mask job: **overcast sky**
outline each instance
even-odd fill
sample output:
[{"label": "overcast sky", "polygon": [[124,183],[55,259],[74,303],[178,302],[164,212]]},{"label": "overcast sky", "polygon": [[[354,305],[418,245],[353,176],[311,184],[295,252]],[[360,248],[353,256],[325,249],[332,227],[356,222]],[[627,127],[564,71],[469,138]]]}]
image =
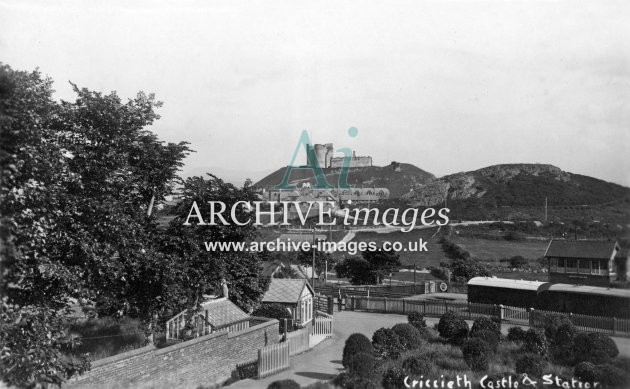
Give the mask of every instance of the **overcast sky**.
[{"label": "overcast sky", "polygon": [[[262,173],[288,164],[302,130],[307,129],[314,143],[334,143],[336,148],[349,147],[359,155],[371,155],[378,166],[395,161],[412,163],[438,176],[501,163],[550,163],[565,170],[630,186],[630,2],[592,1],[281,1],[73,2],[0,0],[0,60],[19,70],[39,69],[54,79],[58,98],[73,99],[68,80],[90,89],[116,92],[123,97],[133,97],[138,90],[155,93],[164,103],[161,120],[152,128],[166,141],[188,140],[197,153],[187,159],[187,172],[202,167],[218,167],[262,178]],[[348,137],[349,126],[359,129],[357,138]]]}]

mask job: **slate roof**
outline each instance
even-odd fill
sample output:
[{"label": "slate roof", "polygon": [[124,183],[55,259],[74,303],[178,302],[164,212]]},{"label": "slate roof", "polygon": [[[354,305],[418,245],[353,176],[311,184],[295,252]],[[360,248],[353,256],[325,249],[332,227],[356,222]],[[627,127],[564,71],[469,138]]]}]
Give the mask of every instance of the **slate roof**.
[{"label": "slate roof", "polygon": [[268,290],[263,297],[262,301],[266,303],[296,303],[298,302],[304,288],[308,288],[312,294],[313,291],[308,282],[304,279],[279,279],[276,278],[272,279]]},{"label": "slate roof", "polygon": [[598,259],[611,259],[615,252],[619,250],[618,242],[610,241],[580,241],[558,240],[551,240],[544,257],[573,258]]},{"label": "slate roof", "polygon": [[228,299],[226,298],[218,298],[209,300],[203,303],[203,310],[208,312],[208,318],[209,324],[215,327],[221,326],[227,324],[248,318],[249,316]]}]

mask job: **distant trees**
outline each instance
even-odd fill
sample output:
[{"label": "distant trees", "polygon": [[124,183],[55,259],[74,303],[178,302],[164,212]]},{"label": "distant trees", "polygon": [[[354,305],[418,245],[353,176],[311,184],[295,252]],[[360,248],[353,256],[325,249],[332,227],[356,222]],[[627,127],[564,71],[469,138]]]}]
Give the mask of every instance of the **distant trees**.
[{"label": "distant trees", "polygon": [[397,272],[401,266],[400,257],[395,251],[380,249],[376,251],[364,251],[361,257],[348,257],[336,265],[335,270],[339,278],[349,278],[351,284],[357,285],[366,284],[380,284],[385,276],[393,272]]}]

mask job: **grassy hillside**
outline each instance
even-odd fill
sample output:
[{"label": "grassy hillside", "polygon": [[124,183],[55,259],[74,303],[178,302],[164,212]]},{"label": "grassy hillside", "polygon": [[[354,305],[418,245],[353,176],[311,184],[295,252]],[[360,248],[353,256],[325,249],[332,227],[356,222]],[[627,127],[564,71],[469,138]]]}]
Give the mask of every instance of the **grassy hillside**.
[{"label": "grassy hillside", "polygon": [[[399,171],[394,170],[393,165],[382,167],[376,166],[350,169],[348,179],[348,183],[357,187],[366,186],[387,187],[390,191],[390,197],[397,198],[403,194],[409,192],[412,187],[418,184],[422,184],[434,179],[436,177],[413,165],[404,163],[399,163]],[[287,168],[282,167],[259,181],[254,186],[261,188],[269,188],[281,183]],[[311,170],[292,170],[290,177],[289,182],[294,183],[305,182],[316,183],[315,178]],[[337,185],[340,171],[340,169],[323,169],[327,180],[330,185]]]}]

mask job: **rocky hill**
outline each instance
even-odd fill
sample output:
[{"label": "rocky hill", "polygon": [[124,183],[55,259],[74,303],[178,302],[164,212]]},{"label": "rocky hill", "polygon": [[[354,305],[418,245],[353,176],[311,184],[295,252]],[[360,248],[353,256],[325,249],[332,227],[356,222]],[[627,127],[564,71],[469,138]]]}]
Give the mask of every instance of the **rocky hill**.
[{"label": "rocky hill", "polygon": [[486,167],[478,170],[448,175],[424,184],[417,185],[402,198],[417,204],[429,206],[443,203],[445,195],[450,200],[472,202],[480,206],[489,207],[543,205],[546,197],[549,206],[566,206],[601,205],[630,197],[630,188],[586,176],[566,172],[555,166],[543,164],[505,164]]},{"label": "rocky hill", "polygon": [[[389,189],[391,198],[399,198],[408,193],[415,188],[436,180],[435,176],[411,164],[393,162],[390,165],[382,167],[375,166],[350,169],[348,177],[348,183],[357,187],[385,187]],[[254,185],[259,188],[270,188],[281,183],[287,168],[283,167],[265,177]],[[315,183],[315,179],[311,170],[292,170],[289,182],[294,184],[306,182]],[[331,185],[337,185],[340,169],[328,168],[330,169],[323,169],[327,180]]]}]

